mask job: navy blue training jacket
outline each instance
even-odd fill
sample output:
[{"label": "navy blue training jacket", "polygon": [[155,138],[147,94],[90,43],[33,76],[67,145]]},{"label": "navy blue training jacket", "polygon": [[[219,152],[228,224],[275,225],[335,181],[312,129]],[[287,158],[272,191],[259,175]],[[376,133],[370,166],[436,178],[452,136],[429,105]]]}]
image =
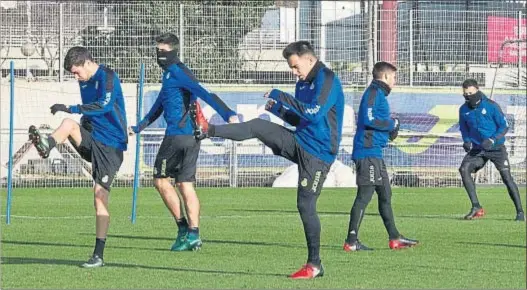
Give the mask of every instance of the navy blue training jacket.
[{"label": "navy blue training jacket", "polygon": [[152,107],[137,127],[133,127],[135,133],[139,133],[163,114],[167,123],[167,127],[165,133],[166,136],[180,135],[193,135],[193,127],[188,110],[189,103],[196,101],[198,97],[213,107],[220,115],[227,122],[230,117],[236,115],[217,95],[210,92],[202,86],[189,69],[182,62],[177,62],[170,65],[163,74],[162,79],[162,87],[157,99]]},{"label": "navy blue training jacket", "polygon": [[344,108],[344,95],[339,78],[329,69],[322,62],[318,61],[308,75],[304,81],[298,81],[296,85],[294,97],[277,89],[271,90],[269,97],[277,102],[270,111],[280,117],[285,121],[296,127],[295,137],[300,146],[306,151],[312,155],[330,164],[334,161],[337,155],[341,139]]},{"label": "navy blue training jacket", "polygon": [[499,105],[485,96],[483,96],[480,103],[476,108],[472,109],[466,103],[461,106],[459,110],[459,122],[461,134],[464,142],[471,142],[475,149],[481,149],[481,145],[484,140],[489,138],[494,140],[494,147],[505,143],[505,135],[508,130],[508,124],[506,118]]},{"label": "navy blue training jacket", "polygon": [[103,144],[115,148],[126,151],[128,142],[126,113],[124,99],[120,82],[118,75],[113,70],[101,64],[94,75],[87,81],[79,81],[82,104],[70,106],[71,113],[82,114],[82,123],[89,122],[92,128],[92,137]]},{"label": "navy blue training jacket", "polygon": [[373,80],[370,85],[365,91],[362,97],[359,109],[358,115],[356,132],[354,137],[353,146],[352,159],[357,160],[369,157],[379,158],[383,158],[382,148],[386,146],[389,140],[389,132],[393,130],[395,126],[394,120],[390,116],[390,110],[387,98],[391,90],[387,84],[378,80]]}]

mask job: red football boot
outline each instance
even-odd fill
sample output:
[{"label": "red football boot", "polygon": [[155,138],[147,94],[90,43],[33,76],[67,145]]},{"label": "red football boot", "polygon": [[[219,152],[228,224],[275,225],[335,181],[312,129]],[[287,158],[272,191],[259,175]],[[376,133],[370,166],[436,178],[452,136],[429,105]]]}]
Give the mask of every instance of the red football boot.
[{"label": "red football boot", "polygon": [[324,270],[321,264],[320,267],[316,267],[310,264],[306,264],[299,270],[289,276],[292,279],[311,279],[319,277],[322,277],[324,274]]},{"label": "red football boot", "polygon": [[412,247],[417,245],[418,243],[419,245],[419,241],[406,238],[403,236],[398,237],[400,238],[394,239],[389,241],[389,247],[394,250]]},{"label": "red football boot", "polygon": [[195,103],[190,104],[189,109],[190,116],[193,123],[194,129],[194,135],[197,140],[202,140],[208,137],[208,129],[209,125],[207,120],[203,114],[201,107],[198,101],[194,102]]},{"label": "red football boot", "polygon": [[464,219],[469,220],[480,218],[484,216],[485,214],[485,212],[483,208],[477,208],[473,207],[469,213],[464,217]]}]

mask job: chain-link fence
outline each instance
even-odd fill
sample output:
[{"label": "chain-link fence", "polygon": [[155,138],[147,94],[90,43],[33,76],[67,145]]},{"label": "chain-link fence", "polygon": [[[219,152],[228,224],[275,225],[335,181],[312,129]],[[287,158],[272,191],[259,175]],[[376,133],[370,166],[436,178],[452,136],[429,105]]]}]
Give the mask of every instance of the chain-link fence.
[{"label": "chain-link fence", "polygon": [[[446,90],[441,92],[436,89],[426,90],[421,89],[414,91],[395,91],[390,94],[389,100],[391,109],[401,121],[401,134],[384,152],[386,163],[394,185],[426,187],[462,186],[458,170],[464,155],[458,124],[458,109],[463,100],[458,90]],[[62,113],[52,116],[48,108],[55,103],[75,104],[80,101],[78,97],[79,86],[74,82],[65,82],[59,89],[54,82],[28,83],[20,80],[15,83],[14,123],[13,184],[17,187],[91,186],[91,165],[80,158],[73,148],[67,143],[54,149],[48,159],[42,160],[28,140],[27,129],[30,125],[44,126],[43,132],[48,132],[58,126],[64,116],[78,120],[78,115],[67,115]],[[256,140],[236,142],[214,138],[202,142],[198,163],[197,182],[198,186],[224,187],[270,186],[292,163],[272,154],[271,150]],[[517,182],[525,183],[527,124],[525,94],[520,92],[515,94],[499,92],[493,98],[501,107],[506,116],[509,127],[506,144],[513,173]],[[245,121],[255,118],[263,118],[286,126],[282,121],[265,111],[262,96],[266,88],[246,88],[208,87],[221,97],[229,107],[237,111],[241,120]],[[141,134],[139,151],[140,181],[143,186],[151,186],[154,161],[159,149],[167,124],[161,117]],[[353,180],[352,145],[357,113],[362,91],[346,89],[345,94],[345,105],[343,121],[343,136],[338,159],[344,165],[350,167],[347,178]],[[9,141],[9,98],[2,97],[0,101],[0,157],[0,183],[5,186]],[[129,138],[128,148],[114,186],[132,186],[134,174],[135,138]],[[122,87],[125,96],[126,112],[129,124],[136,124],[136,85],[124,83]],[[477,176],[479,184],[500,184],[499,174],[490,163]],[[146,114],[159,94],[160,85],[145,85],[142,111]],[[223,120],[210,106],[203,104],[204,115],[212,124],[223,124]],[[4,79],[1,85],[2,96],[9,96],[8,82]],[[289,93],[294,88],[288,87],[283,89]]]},{"label": "chain-link fence", "polygon": [[[89,48],[99,62],[108,64],[117,71],[122,81],[129,124],[133,124],[136,109],[139,63],[146,64],[146,83],[158,83],[161,71],[155,61],[154,37],[169,30],[180,37],[179,54],[202,82],[215,85],[212,89],[246,120],[254,118],[274,118],[265,112],[261,97],[270,87],[282,86],[291,92],[295,79],[282,56],[282,49],[290,42],[301,39],[313,42],[320,58],[338,74],[346,90],[345,133],[338,158],[344,165],[352,167],[350,156],[358,101],[370,75],[371,64],[382,59],[398,65],[398,82],[403,86],[415,86],[405,91],[394,90],[389,99],[391,108],[401,120],[404,133],[384,152],[394,185],[419,186],[459,186],[460,180],[457,170],[463,156],[457,123],[457,111],[463,100],[458,85],[467,77],[477,78],[488,95],[497,71],[496,87],[516,90],[496,91],[492,98],[503,108],[510,126],[507,143],[516,180],[525,184],[526,144],[525,88],[516,89],[525,75],[526,59],[525,42],[514,42],[502,48],[504,41],[526,38],[525,2],[474,1],[469,5],[452,1],[282,1],[222,1],[226,5],[200,4],[196,1],[148,1],[123,3],[119,1],[0,1],[0,61],[2,77],[7,77],[10,60],[15,63],[14,124],[14,186],[82,186],[91,185],[89,167],[67,145],[59,146],[50,159],[42,161],[27,141],[27,126],[34,124],[56,129],[62,118],[51,116],[47,108],[55,103],[75,104],[79,102],[78,83],[70,81],[72,76],[62,70],[62,60],[66,50],[75,45],[83,45]],[[228,141],[210,140],[203,143],[198,166],[198,184],[202,186],[267,186],[292,163],[274,155],[258,141],[235,143]],[[141,138],[140,160],[143,184],[151,184],[151,167],[160,144],[164,126],[160,125],[146,131]],[[0,178],[5,181],[9,128],[9,79],[2,78],[0,108],[1,159]],[[132,186],[134,148],[126,152],[115,186]],[[477,176],[480,183],[499,183],[499,176],[490,165]],[[157,96],[159,85],[146,85],[143,112],[147,111]],[[213,124],[218,120],[210,108],[203,108]],[[425,89],[431,86],[453,86],[457,88]],[[136,147],[131,137],[129,148]]]},{"label": "chain-link fence", "polygon": [[[273,155],[270,149],[261,143],[255,141],[235,142],[216,139],[203,142],[197,165],[197,187],[271,187],[277,178],[293,163],[281,157]],[[428,144],[408,144],[398,145],[392,144],[384,150],[384,154],[392,185],[406,187],[461,187],[462,185],[458,169],[465,154],[460,142],[444,140],[440,143]],[[88,187],[92,185],[90,164],[82,160],[70,145],[69,143],[59,145],[50,159],[40,159],[32,147],[26,148],[22,147],[17,151],[22,152],[27,149],[26,161],[16,165],[13,180],[13,187]],[[146,130],[142,137],[140,160],[140,186],[153,186],[153,165],[164,133]],[[515,146],[510,146],[512,138],[508,138],[508,145],[512,176],[519,185],[527,182],[525,172],[525,137]],[[500,174],[492,163],[489,163],[475,175],[477,184],[502,184]],[[133,183],[132,164],[124,164],[112,186],[117,187],[131,187]],[[350,168],[349,172],[354,172],[354,166],[351,157],[351,151],[341,150],[337,160]],[[351,137],[346,136],[341,146],[351,148]],[[348,175],[345,184],[354,184],[355,175]],[[26,132],[17,132],[18,135],[25,137]],[[3,188],[6,179],[2,178],[1,183]],[[297,180],[291,180],[292,184],[296,184]]]},{"label": "chain-link fence", "polygon": [[[104,5],[96,1],[4,1],[0,9],[2,74],[7,75],[7,60],[14,60],[20,75],[32,79],[62,80],[72,78],[61,69],[62,56],[73,45],[83,45],[89,48],[99,62],[106,63],[117,71],[124,82],[136,82],[139,63],[146,63],[148,81],[156,81],[160,71],[154,59],[154,37],[164,32],[173,32],[181,38],[180,56],[204,83],[223,84],[285,84],[294,83],[294,79],[282,57],[281,51],[287,43],[297,40],[309,40],[314,44],[321,59],[335,70],[345,85],[365,86],[372,64],[383,59],[399,66],[399,84],[415,86],[456,86],[466,78],[471,77],[488,86],[495,72],[490,66],[497,63],[501,42],[511,39],[526,39],[526,24],[525,1],[492,1],[465,1],[472,4],[438,1],[362,1],[292,1],[294,7],[276,7],[274,1],[262,1],[233,2],[229,5],[193,4],[199,2],[155,1],[130,2],[106,1]],[[506,49],[503,65],[511,76],[509,81],[498,82],[497,87],[517,86],[526,66],[525,42]]]}]

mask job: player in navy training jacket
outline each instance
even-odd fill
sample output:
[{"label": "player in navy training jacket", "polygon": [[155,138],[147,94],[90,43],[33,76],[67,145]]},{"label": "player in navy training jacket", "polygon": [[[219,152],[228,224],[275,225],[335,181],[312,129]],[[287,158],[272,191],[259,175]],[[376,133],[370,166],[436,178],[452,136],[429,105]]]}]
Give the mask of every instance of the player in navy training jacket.
[{"label": "player in navy training jacket", "polygon": [[358,191],[350,213],[350,218],[347,236],[343,247],[346,252],[352,251],[369,250],[371,249],[364,245],[358,239],[359,228],[367,206],[375,191],[378,195],[378,203],[379,211],[389,236],[389,247],[393,249],[404,248],[416,245],[418,241],[406,238],[400,234],[396,227],[391,202],[391,190],[389,178],[383,158],[383,149],[389,141],[397,138],[399,127],[399,120],[391,118],[387,98],[395,84],[396,67],[386,62],[379,62],[374,65],[373,72],[373,80],[362,96],[359,108],[356,133],[354,137],[352,157],[356,167],[356,174]]},{"label": "player in navy training jacket", "polygon": [[[198,98],[202,99],[216,110],[226,122],[238,122],[237,114],[225,105],[223,101],[203,87],[193,74],[179,59],[177,55],[179,40],[174,34],[167,33],[157,37],[157,62],[163,70],[161,91],[151,109],[137,125],[130,128],[130,133],[139,133],[163,114],[167,126],[163,140],[154,163],[154,184],[165,204],[173,216],[178,228],[176,239],[171,248],[172,251],[198,250],[202,244],[199,233],[199,223],[200,203],[193,184],[196,179],[197,161],[200,149],[200,142],[194,138],[194,132],[199,130],[198,120],[202,115],[197,102]],[[180,199],[169,178],[174,178],[177,187],[182,196],[186,209],[188,221],[180,210]]]},{"label": "player in navy training jacket", "polygon": [[469,219],[480,218],[485,214],[484,210],[480,204],[476,193],[474,181],[471,174],[480,170],[490,160],[498,170],[512,200],[515,206],[516,212],[516,221],[524,221],[525,217],[521,202],[518,188],[512,177],[510,170],[510,164],[505,145],[505,135],[508,130],[508,124],[505,116],[497,103],[489,99],[480,91],[476,80],[472,79],[466,79],[462,85],[465,102],[459,109],[459,121],[460,129],[463,141],[463,148],[467,153],[463,160],[459,169],[463,183],[472,205],[470,212],[464,218]]},{"label": "player in navy training jacket", "polygon": [[88,268],[104,266],[103,255],[109,223],[108,200],[111,185],[123,161],[123,151],[127,150],[128,137],[125,104],[119,78],[113,70],[103,65],[95,63],[89,51],[83,47],[73,47],[68,51],[64,61],[65,70],[71,72],[79,82],[82,104],[67,106],[63,104],[54,104],[51,108],[51,113],[55,114],[60,111],[72,114],[81,114],[81,124],[69,118],[64,119],[59,127],[50,135],[41,134],[34,125],[29,128],[29,137],[42,157],[47,158],[54,147],[68,139],[72,145],[83,159],[91,163],[94,183],[94,202],[96,213],[96,238],[95,247],[92,257],[81,266]]},{"label": "player in navy training jacket", "polygon": [[200,139],[206,137],[221,137],[239,141],[253,138],[257,138],[273,150],[274,154],[282,156],[298,165],[299,175],[297,191],[297,206],[304,228],[307,243],[308,255],[307,263],[299,270],[291,275],[291,279],[308,279],[323,276],[324,272],[319,255],[320,245],[320,223],[316,208],[316,204],[328,172],[337,155],[341,137],[344,106],[344,96],[340,80],[331,70],[318,60],[310,43],[305,41],[290,43],[282,52],[294,75],[298,77],[294,97],[279,90],[274,89],[263,96],[269,99],[266,108],[296,128],[295,132],[277,124],[258,118],[240,124],[209,126],[208,131],[196,137]]}]

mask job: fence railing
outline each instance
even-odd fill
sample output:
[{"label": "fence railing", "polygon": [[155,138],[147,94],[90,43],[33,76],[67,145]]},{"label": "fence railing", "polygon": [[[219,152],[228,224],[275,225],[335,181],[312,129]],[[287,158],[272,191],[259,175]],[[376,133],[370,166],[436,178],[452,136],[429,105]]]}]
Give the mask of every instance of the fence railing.
[{"label": "fence railing", "polygon": [[[8,60],[14,60],[18,78],[60,81],[72,78],[62,67],[62,59],[66,51],[75,44],[88,47],[99,62],[106,63],[116,70],[124,82],[136,82],[139,63],[146,63],[146,81],[157,81],[160,71],[154,59],[154,37],[163,32],[173,32],[180,37],[180,55],[202,82],[215,84],[236,83],[290,84],[295,81],[280,53],[287,43],[298,39],[309,40],[314,44],[321,59],[335,70],[345,85],[364,85],[369,77],[372,63],[383,59],[394,63],[399,67],[399,84],[413,86],[456,86],[466,78],[475,78],[483,85],[489,86],[494,75],[501,44],[507,39],[526,39],[527,21],[524,4],[508,5],[484,9],[475,5],[465,9],[455,9],[448,5],[415,5],[407,1],[399,2],[397,9],[384,9],[380,6],[361,5],[353,1],[339,1],[337,5],[330,6],[301,0],[295,8],[275,7],[273,1],[247,1],[236,6],[195,5],[177,1],[153,1],[101,4],[91,1],[2,1],[11,3],[0,8],[1,35],[0,60],[3,76],[7,74]],[[507,75],[496,87],[518,86],[526,68],[526,42],[509,45],[503,49],[502,76]]]},{"label": "fence railing", "polygon": [[[205,187],[269,187],[293,163],[281,157],[273,155],[272,151],[259,141],[234,142],[215,138],[203,142],[197,165],[197,186]],[[465,154],[458,135],[433,144],[434,140],[418,143],[390,144],[384,151],[385,160],[391,179],[393,186],[416,187],[458,187],[462,186],[458,169]],[[40,159],[33,147],[27,148],[23,162],[18,163],[16,157],[13,175],[13,186],[18,188],[31,187],[88,187],[92,185],[89,164],[82,160],[68,143],[58,147],[49,159]],[[153,164],[163,136],[163,132],[147,131],[141,136],[140,151],[140,175],[139,180],[141,186],[153,186]],[[518,184],[527,184],[525,172],[526,168],[526,137],[509,137],[507,143],[512,174]],[[500,174],[490,162],[474,176],[478,184],[501,184]],[[134,175],[131,160],[126,160],[112,186],[118,187],[132,187]],[[350,172],[355,172],[351,154],[353,136],[344,136],[341,146],[341,150],[337,158],[342,164],[351,168]],[[25,132],[17,131],[15,140],[26,138]],[[417,136],[401,133],[400,138],[411,138]],[[6,177],[1,179],[1,187],[5,187]],[[354,175],[350,175],[347,181],[354,181]],[[25,148],[20,145],[19,152]],[[131,152],[128,156],[134,156]]]}]

